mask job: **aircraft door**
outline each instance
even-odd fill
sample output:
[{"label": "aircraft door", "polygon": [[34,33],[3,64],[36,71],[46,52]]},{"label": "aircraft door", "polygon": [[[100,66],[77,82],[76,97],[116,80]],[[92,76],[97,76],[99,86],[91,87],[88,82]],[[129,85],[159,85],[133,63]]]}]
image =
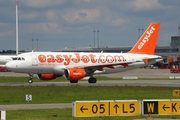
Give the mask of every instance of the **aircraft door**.
[{"label": "aircraft door", "polygon": [[32,54],[32,66],[37,66],[38,64],[37,58],[36,54]]}]

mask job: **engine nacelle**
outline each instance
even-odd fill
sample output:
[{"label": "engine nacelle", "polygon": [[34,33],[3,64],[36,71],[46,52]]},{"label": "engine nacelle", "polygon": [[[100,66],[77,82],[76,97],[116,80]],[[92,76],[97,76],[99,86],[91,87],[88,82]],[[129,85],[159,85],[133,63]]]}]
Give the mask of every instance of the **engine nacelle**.
[{"label": "engine nacelle", "polygon": [[84,78],[86,73],[84,69],[80,68],[69,68],[65,70],[65,75],[66,79],[71,80],[79,80],[83,78]]},{"label": "engine nacelle", "polygon": [[48,80],[46,81],[56,79],[56,77],[59,77],[55,74],[37,74],[38,79],[43,80]]}]

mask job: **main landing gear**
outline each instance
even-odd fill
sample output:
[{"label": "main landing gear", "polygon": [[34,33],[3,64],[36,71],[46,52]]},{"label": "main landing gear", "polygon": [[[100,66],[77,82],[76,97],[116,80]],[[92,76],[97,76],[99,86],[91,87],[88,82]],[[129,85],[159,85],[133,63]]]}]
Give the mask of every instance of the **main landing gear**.
[{"label": "main landing gear", "polygon": [[96,83],[97,82],[96,78],[92,77],[91,76],[88,80],[89,83]]},{"label": "main landing gear", "polygon": [[[96,78],[92,77],[91,76],[88,80],[89,83],[96,83],[97,82]],[[78,80],[70,80],[70,83],[78,83]]]},{"label": "main landing gear", "polygon": [[30,79],[29,77],[28,83],[31,83],[29,84],[33,83],[33,74],[30,74],[29,72]]}]

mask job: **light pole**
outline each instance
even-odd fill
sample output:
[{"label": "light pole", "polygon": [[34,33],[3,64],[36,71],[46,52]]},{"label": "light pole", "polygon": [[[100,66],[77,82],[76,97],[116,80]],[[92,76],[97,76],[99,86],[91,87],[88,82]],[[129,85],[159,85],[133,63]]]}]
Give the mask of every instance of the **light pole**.
[{"label": "light pole", "polygon": [[[139,25],[139,30],[138,28],[139,34],[139,38],[140,38],[144,31],[143,27],[143,25],[141,29]],[[140,36],[140,31],[142,31],[142,34]]]},{"label": "light pole", "polygon": [[97,30],[97,33],[98,37],[97,35],[98,39],[97,37],[98,45],[98,49],[99,47],[99,32],[101,31]]},{"label": "light pole", "polygon": [[180,38],[179,33],[180,27],[178,27],[178,42],[180,47],[180,39],[179,41]]},{"label": "light pole", "polygon": [[19,52],[18,47],[18,2],[19,4],[18,0],[16,0],[15,4],[16,2],[16,55],[18,55],[18,50]]},{"label": "light pole", "polygon": [[32,37],[32,51],[34,49],[33,45],[34,39]]},{"label": "light pole", "polygon": [[38,43],[39,39],[37,37],[36,42],[37,40],[37,52],[38,50]]},{"label": "light pole", "polygon": [[144,31],[143,25],[142,27],[141,31],[142,29],[142,35]]},{"label": "light pole", "polygon": [[95,27],[93,33],[94,31],[94,49],[95,47],[95,31],[96,33],[95,29]]},{"label": "light pole", "polygon": [[138,30],[139,32],[139,39],[140,37],[140,29],[141,31],[140,27],[140,25]]}]

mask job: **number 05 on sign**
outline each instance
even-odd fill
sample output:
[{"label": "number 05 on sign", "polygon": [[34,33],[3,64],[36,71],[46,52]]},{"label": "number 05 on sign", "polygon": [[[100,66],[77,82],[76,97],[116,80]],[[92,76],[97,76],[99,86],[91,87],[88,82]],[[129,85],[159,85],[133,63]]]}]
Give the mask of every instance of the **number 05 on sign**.
[{"label": "number 05 on sign", "polygon": [[73,111],[72,113],[74,117],[82,117],[97,116],[108,116],[109,114],[109,102],[103,101],[77,101],[73,103]]},{"label": "number 05 on sign", "polygon": [[77,117],[84,117],[101,116],[133,116],[140,115],[140,101],[134,100],[115,100],[107,101],[104,100],[100,101],[79,101],[73,102],[73,105],[72,116]]}]

